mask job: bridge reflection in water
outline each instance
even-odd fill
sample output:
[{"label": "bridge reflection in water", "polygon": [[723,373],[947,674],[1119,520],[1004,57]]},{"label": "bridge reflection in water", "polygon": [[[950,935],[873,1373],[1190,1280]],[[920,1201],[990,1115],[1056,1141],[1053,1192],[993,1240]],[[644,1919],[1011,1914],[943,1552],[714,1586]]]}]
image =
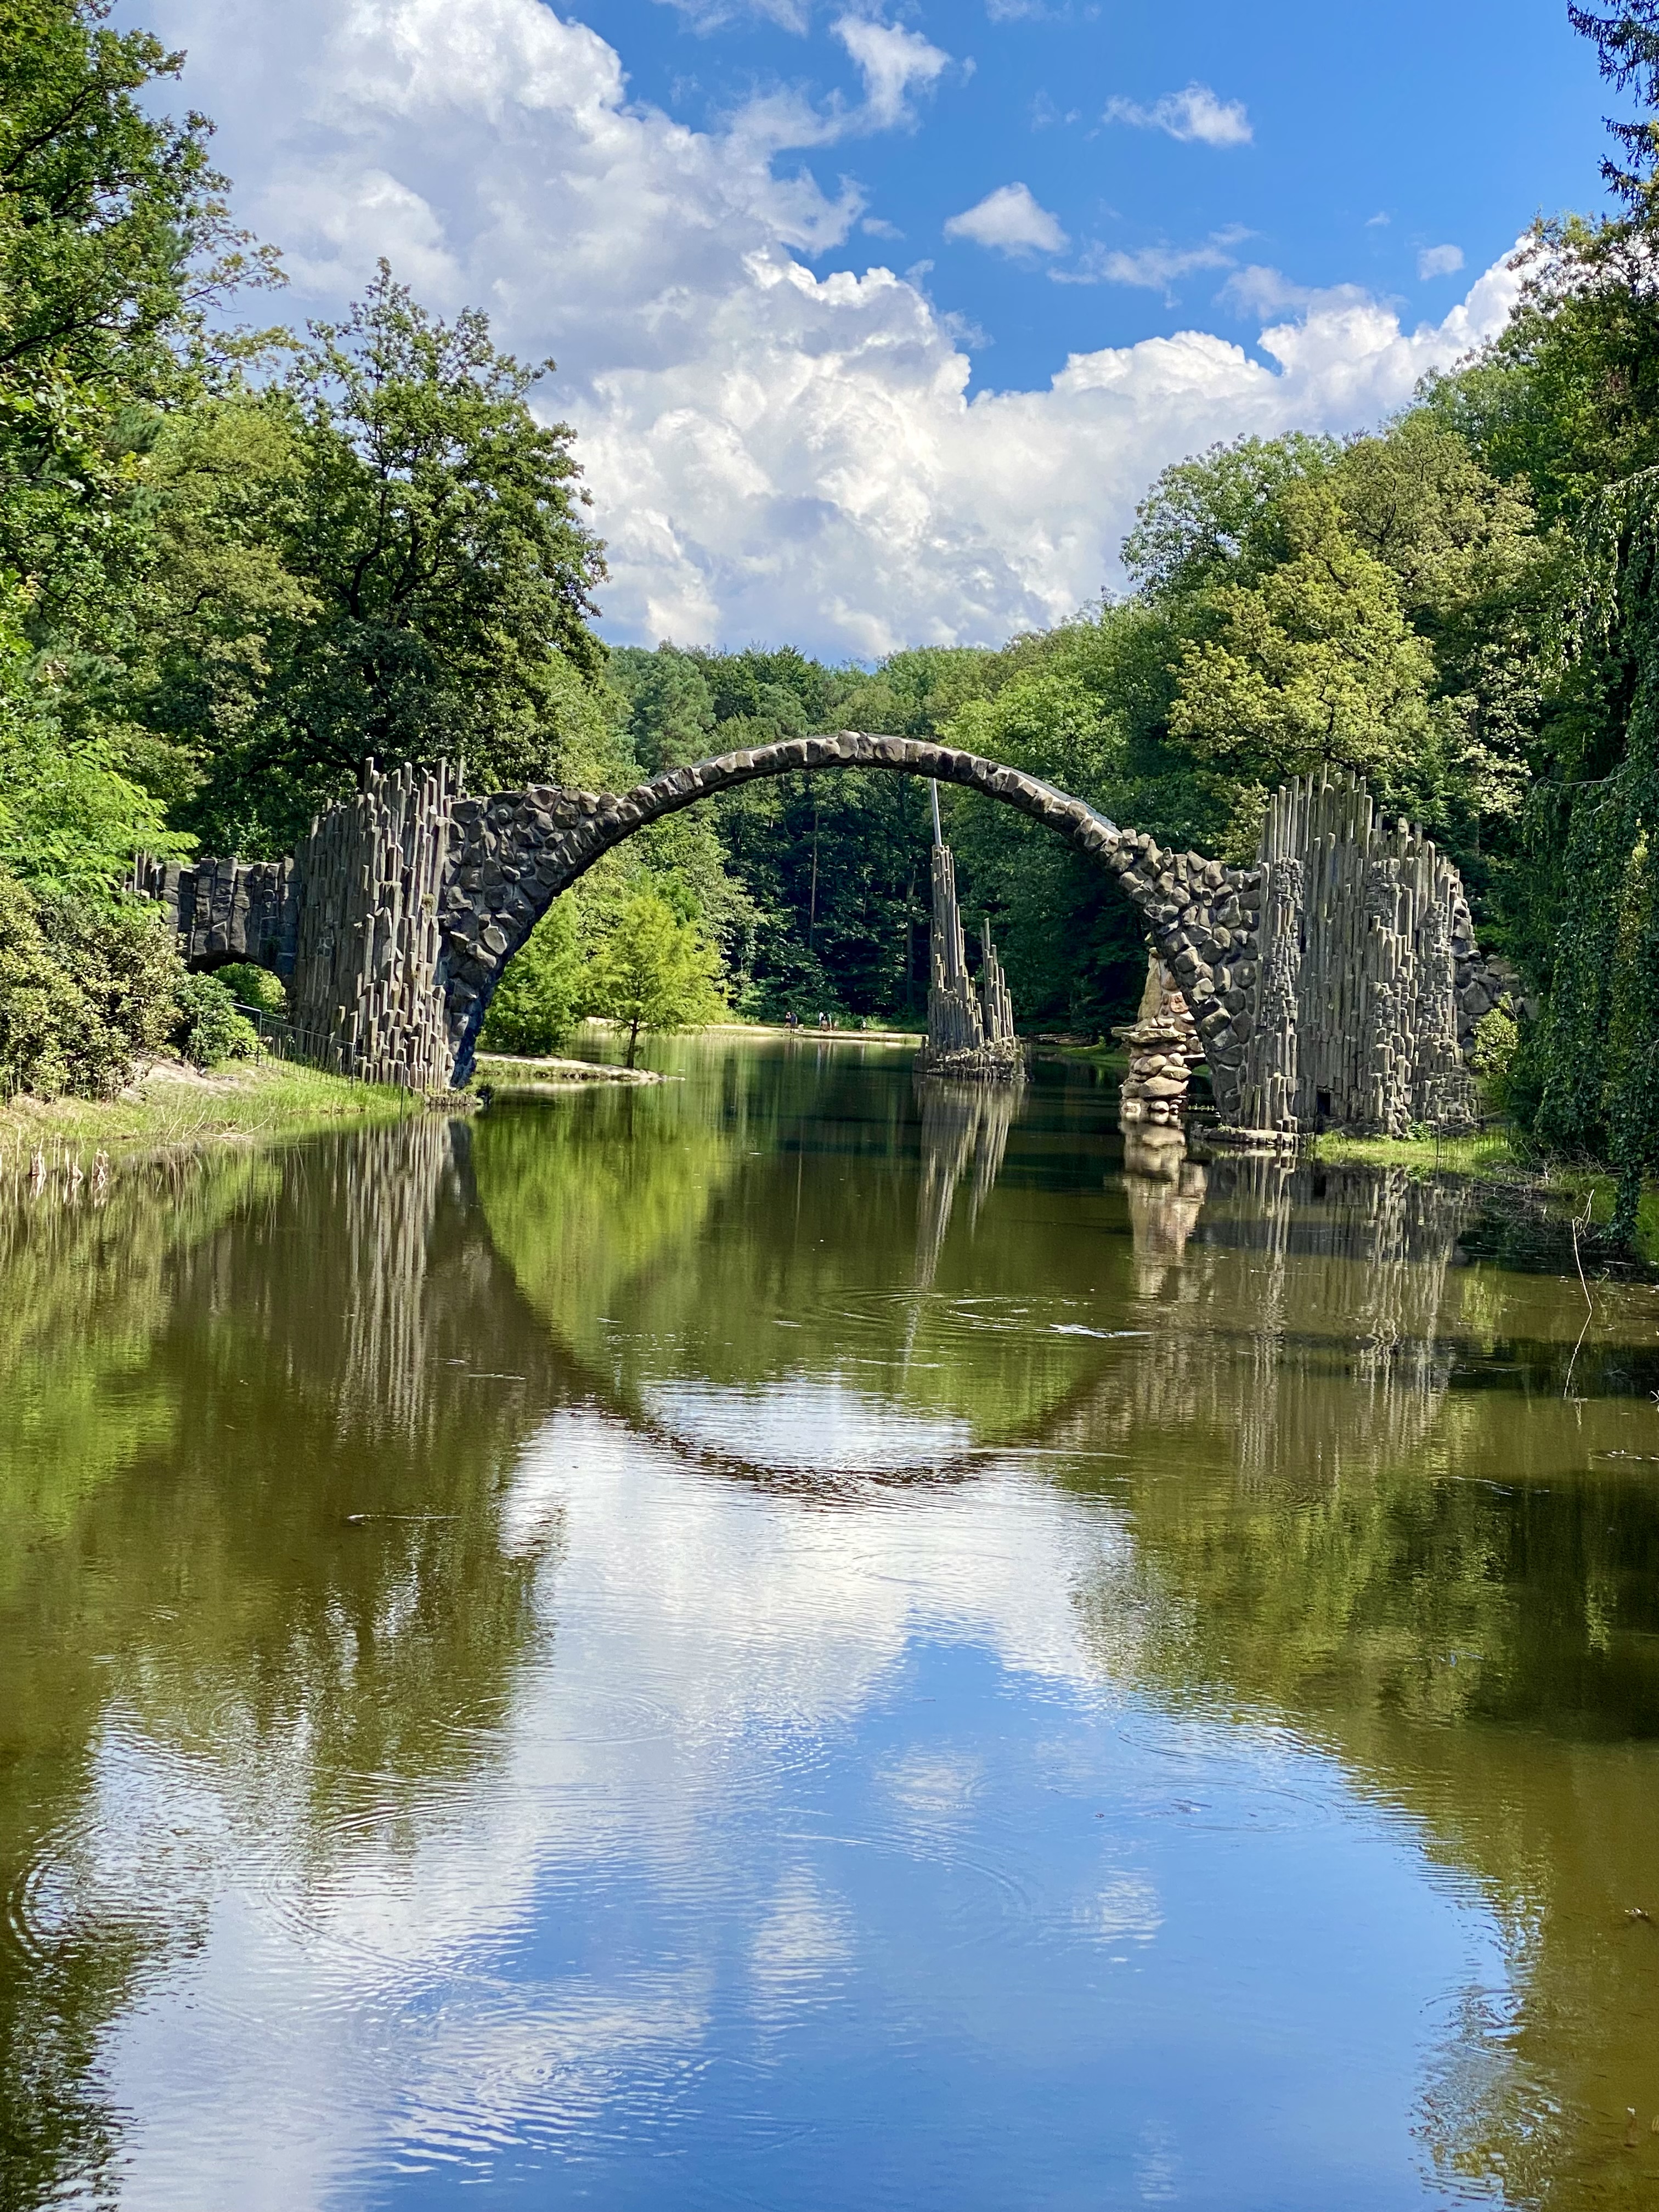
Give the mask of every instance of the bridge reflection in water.
[{"label": "bridge reflection in water", "polygon": [[[536,1893],[537,1806],[574,1821],[578,1776],[621,1795],[644,1775],[652,1850],[701,1844],[714,1799],[695,1764],[748,1698],[776,1741],[811,1705],[788,1638],[853,1655],[817,1726],[828,1741],[867,1707],[905,1646],[904,1609],[946,1588],[1031,1676],[1330,1763],[1376,1817],[1492,1929],[1497,1961],[1447,1981],[1432,2021],[1412,2121],[1426,2174],[1518,2203],[1640,2202],[1655,2174],[1624,2112],[1659,2112],[1652,1830],[1659,1561],[1650,1294],[1598,1292],[1598,1319],[1563,1393],[1583,1316],[1577,1284],[1468,1260],[1487,1235],[1476,1189],[1357,1171],[1118,1147],[1109,1096],[1047,1073],[1019,1100],[913,1094],[908,1073],[851,1055],[823,1074],[705,1048],[687,1080],[136,1173],[107,1191],[0,1207],[0,1862],[13,1939],[0,1954],[7,2203],[94,2199],[250,2145],[244,2112],[190,2103],[188,2083],[253,2080],[252,2027],[235,2009],[239,1912],[279,1956],[321,1977],[315,2033],[355,2008],[397,2045],[400,1990],[447,1987],[434,1947],[492,1942]],[[660,1656],[634,1684],[592,1593],[630,1551],[682,1655],[731,1642],[741,1681],[717,1696]],[[607,1766],[600,1726],[571,1748],[558,1731],[590,1662],[610,1681],[611,1731],[667,1730]],[[832,1901],[795,1890],[792,1974],[847,1941]],[[602,2110],[609,2047],[589,2067],[580,2033],[545,2079],[578,2082]],[[172,2094],[200,2129],[189,2149],[132,2099]],[[795,1607],[757,1668],[744,1656],[767,1606]],[[586,2033],[640,1992],[610,1989],[599,1965]],[[805,1441],[749,1419],[764,1404],[803,1408]],[[322,2126],[295,2080],[283,2125]]]}]

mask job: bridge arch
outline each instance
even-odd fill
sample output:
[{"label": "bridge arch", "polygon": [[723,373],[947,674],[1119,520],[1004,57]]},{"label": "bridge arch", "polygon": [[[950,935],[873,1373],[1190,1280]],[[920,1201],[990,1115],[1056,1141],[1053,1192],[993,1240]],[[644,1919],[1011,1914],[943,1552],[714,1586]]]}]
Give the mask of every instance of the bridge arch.
[{"label": "bridge arch", "polygon": [[543,787],[471,799],[456,793],[449,769],[366,770],[358,794],[327,810],[290,860],[252,863],[212,860],[141,867],[137,884],[167,908],[187,957],[204,966],[225,956],[270,960],[289,981],[296,1035],[325,1066],[428,1092],[467,1081],[484,1016],[503,970],[550,903],[605,853],[650,823],[732,786],[767,776],[857,766],[929,777],[980,791],[1060,834],[1121,884],[1192,1010],[1223,1121],[1285,1136],[1326,1123],[1401,1134],[1419,1121],[1459,1127],[1474,1109],[1467,1062],[1477,1022],[1494,1003],[1520,995],[1514,973],[1479,951],[1459,872],[1419,830],[1383,819],[1357,776],[1329,767],[1283,787],[1269,802],[1257,862],[1240,868],[1161,846],[1020,769],[930,740],[845,732],[738,750],[668,772],[617,795]]},{"label": "bridge arch", "polygon": [[554,900],[606,853],[651,823],[734,786],[770,776],[856,767],[927,777],[979,791],[1054,830],[1113,876],[1140,912],[1152,945],[1174,969],[1194,1006],[1224,1114],[1233,1102],[1222,1096],[1243,1064],[1249,989],[1255,980],[1252,943],[1260,871],[1228,868],[1198,854],[1170,852],[1026,771],[934,741],[845,732],[741,750],[669,771],[620,794],[577,793],[546,786],[453,804],[450,862],[439,911],[442,976],[458,1084],[470,1074],[483,1018],[502,972]]}]

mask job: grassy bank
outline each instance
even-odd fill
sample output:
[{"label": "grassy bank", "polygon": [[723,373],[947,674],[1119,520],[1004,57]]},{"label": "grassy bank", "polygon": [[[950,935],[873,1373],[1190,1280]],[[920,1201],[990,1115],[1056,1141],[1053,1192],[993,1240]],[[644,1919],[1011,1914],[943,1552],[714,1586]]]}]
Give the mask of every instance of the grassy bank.
[{"label": "grassy bank", "polygon": [[100,1151],[112,1156],[207,1141],[295,1133],[343,1122],[393,1119],[422,1109],[422,1102],[407,1092],[356,1082],[277,1060],[230,1064],[206,1076],[173,1062],[159,1062],[116,1100],[65,1098],[48,1103],[21,1096],[0,1104],[0,1178],[28,1174],[37,1153],[52,1167],[77,1160],[88,1165]]},{"label": "grassy bank", "polygon": [[1508,1127],[1501,1125],[1469,1136],[1438,1139],[1431,1132],[1405,1139],[1353,1136],[1337,1133],[1324,1133],[1313,1140],[1312,1156],[1322,1161],[1405,1167],[1418,1173],[1449,1172],[1512,1179],[1520,1175],[1537,1176],[1540,1171],[1519,1156]]},{"label": "grassy bank", "polygon": [[479,1053],[477,1057],[477,1072],[481,1082],[492,1088],[568,1088],[599,1085],[645,1085],[659,1084],[665,1079],[655,1071],[556,1056]]},{"label": "grassy bank", "polygon": [[1111,1042],[1058,1043],[1038,1037],[1025,1040],[1036,1059],[1091,1066],[1121,1077],[1128,1072],[1129,1054],[1121,1043]]}]

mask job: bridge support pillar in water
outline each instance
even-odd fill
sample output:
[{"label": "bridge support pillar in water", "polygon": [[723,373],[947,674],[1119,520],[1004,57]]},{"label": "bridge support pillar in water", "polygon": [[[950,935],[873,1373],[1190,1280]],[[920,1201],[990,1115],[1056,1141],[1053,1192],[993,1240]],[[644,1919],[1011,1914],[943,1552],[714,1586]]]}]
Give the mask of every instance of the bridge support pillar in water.
[{"label": "bridge support pillar in water", "polygon": [[1135,1124],[1178,1126],[1182,1120],[1193,1069],[1202,1063],[1206,1055],[1192,1014],[1170,971],[1154,951],[1149,957],[1147,979],[1134,1024],[1112,1031],[1129,1051],[1129,1067],[1120,1090],[1120,1122],[1125,1128]]}]

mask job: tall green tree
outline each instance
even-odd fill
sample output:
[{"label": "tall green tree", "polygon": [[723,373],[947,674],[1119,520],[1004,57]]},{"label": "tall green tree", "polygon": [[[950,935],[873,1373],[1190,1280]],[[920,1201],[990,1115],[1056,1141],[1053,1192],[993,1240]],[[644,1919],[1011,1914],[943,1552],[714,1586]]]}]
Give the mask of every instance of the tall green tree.
[{"label": "tall green tree", "polygon": [[588,755],[606,750],[607,712],[598,689],[605,653],[588,625],[603,566],[600,544],[581,518],[586,501],[568,425],[539,421],[527,395],[551,363],[526,365],[494,347],[484,315],[467,309],[448,325],[420,307],[383,263],[375,283],[343,324],[319,324],[263,408],[270,503],[264,543],[276,556],[290,604],[264,585],[269,604],[253,625],[264,666],[241,727],[215,726],[191,817],[211,841],[250,849],[288,844],[313,810],[349,787],[363,758],[462,763],[472,789],[509,787],[539,779],[579,781]]},{"label": "tall green tree", "polygon": [[0,13],[0,856],[28,877],[99,891],[139,844],[165,848],[169,841],[160,808],[144,789],[119,703],[122,675],[135,646],[149,543],[143,462],[162,415],[198,386],[208,357],[204,315],[238,283],[272,270],[229,222],[225,182],[208,161],[209,125],[195,112],[177,123],[154,112],[153,94],[183,63],[147,32],[112,30],[104,0],[16,0]]},{"label": "tall green tree", "polygon": [[1527,489],[1540,519],[1555,534],[1561,562],[1552,629],[1560,650],[1533,750],[1534,779],[1525,812],[1524,861],[1512,903],[1514,941],[1543,994],[1542,1017],[1522,1040],[1510,1096],[1547,1146],[1612,1161],[1620,1172],[1617,1226],[1632,1228],[1644,1176],[1659,1170],[1659,942],[1652,852],[1659,825],[1659,571],[1655,557],[1656,486],[1659,484],[1659,282],[1656,282],[1656,102],[1659,100],[1659,4],[1633,0],[1613,14],[1572,7],[1573,25],[1596,45],[1603,74],[1620,91],[1636,91],[1645,114],[1610,125],[1616,151],[1601,166],[1618,210],[1601,221],[1577,217],[1539,225],[1524,258],[1528,281],[1511,324],[1474,365],[1431,390],[1427,404],[1465,437],[1490,471]]}]

